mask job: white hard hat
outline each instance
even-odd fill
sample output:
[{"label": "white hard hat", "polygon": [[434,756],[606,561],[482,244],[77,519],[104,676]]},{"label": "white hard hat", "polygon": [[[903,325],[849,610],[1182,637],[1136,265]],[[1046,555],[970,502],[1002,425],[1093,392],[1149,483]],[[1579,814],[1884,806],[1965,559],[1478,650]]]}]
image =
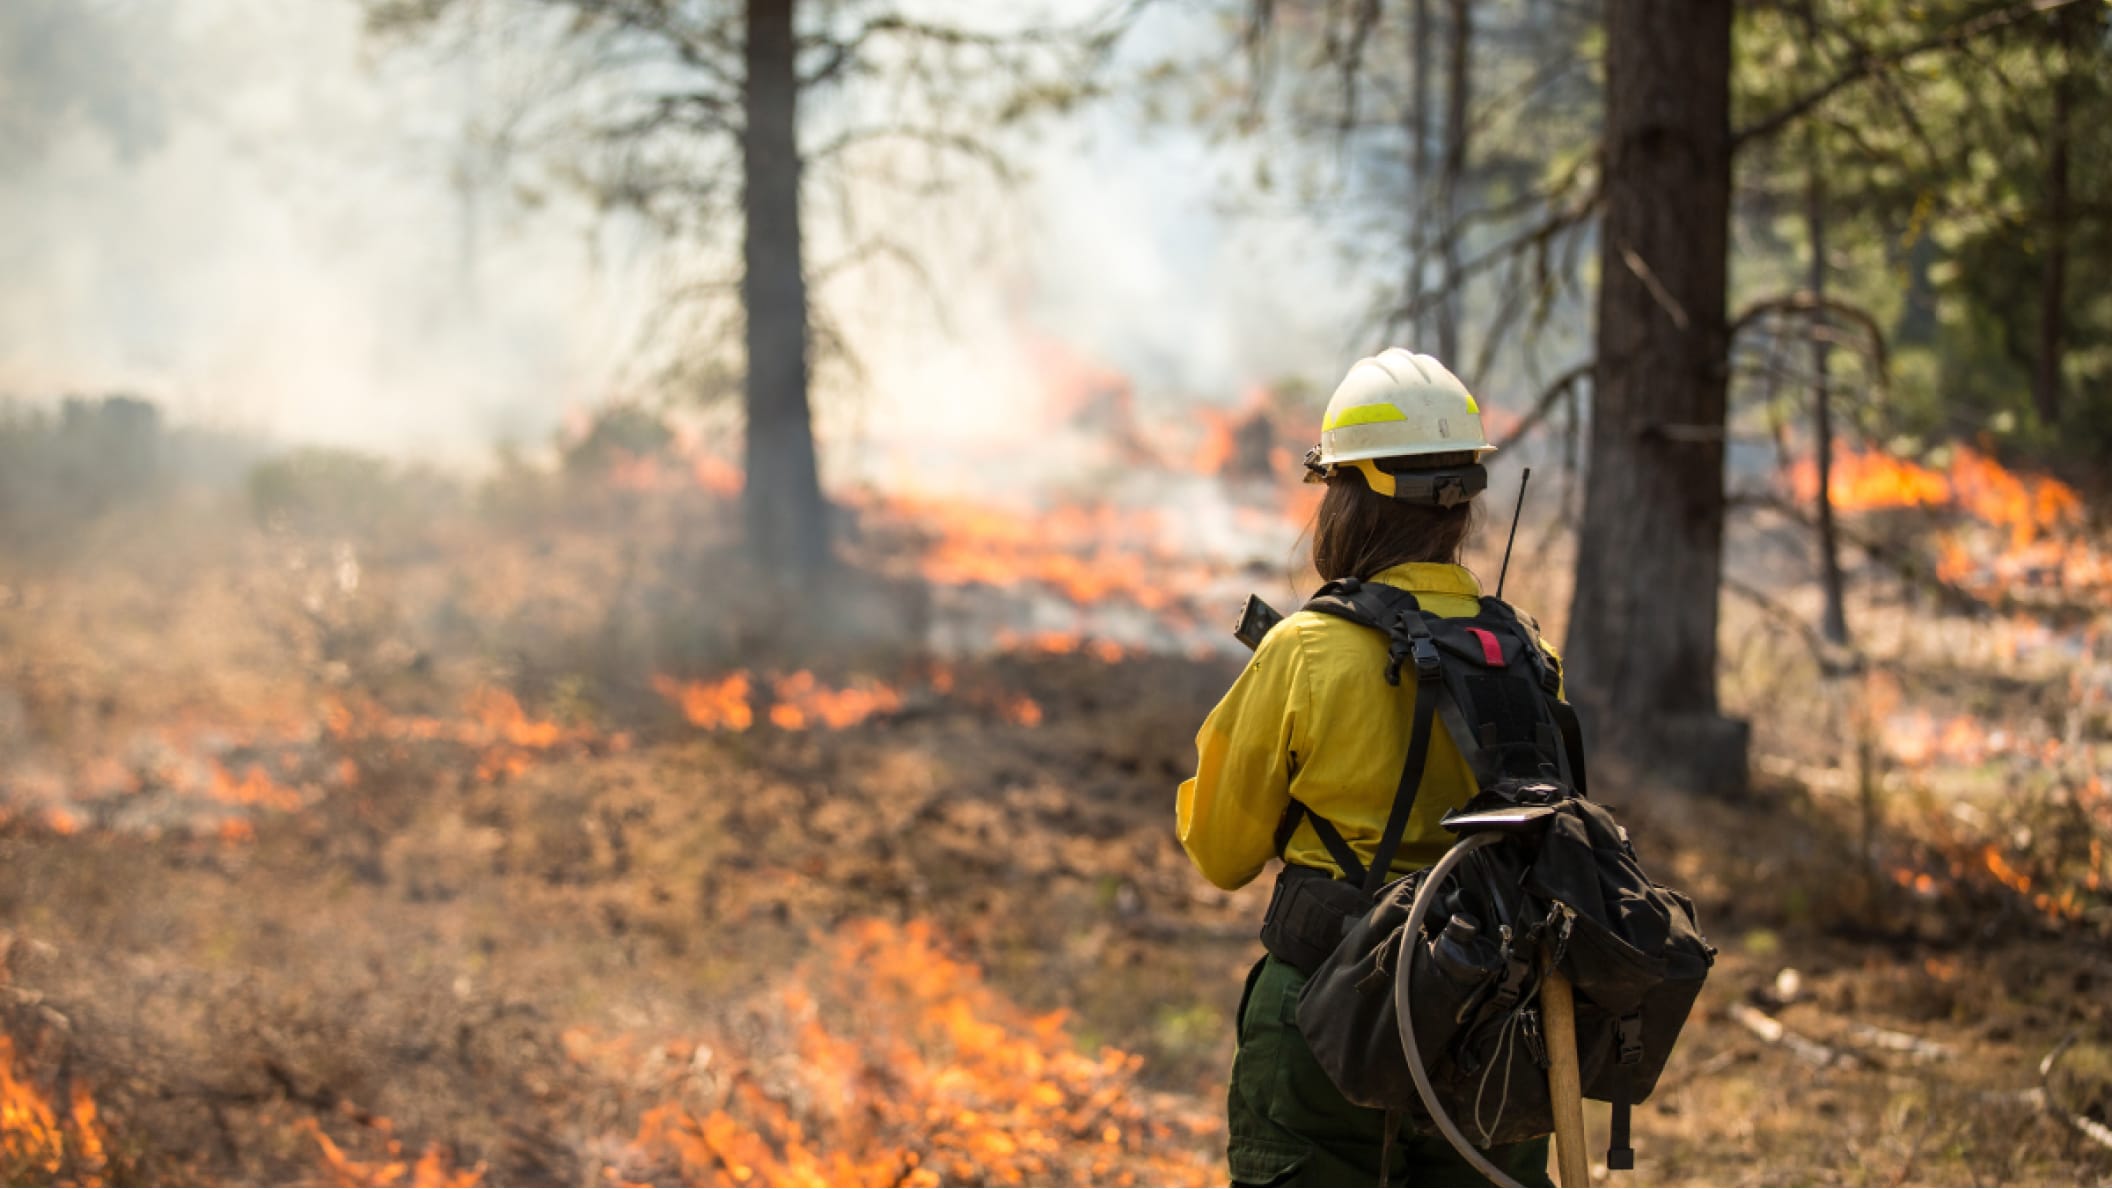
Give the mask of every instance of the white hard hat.
[{"label": "white hard hat", "polygon": [[1487,439],[1478,403],[1462,382],[1436,358],[1391,347],[1355,363],[1333,393],[1325,410],[1319,448],[1310,463],[1323,474],[1335,465],[1367,460],[1472,452],[1477,460],[1496,449]]}]

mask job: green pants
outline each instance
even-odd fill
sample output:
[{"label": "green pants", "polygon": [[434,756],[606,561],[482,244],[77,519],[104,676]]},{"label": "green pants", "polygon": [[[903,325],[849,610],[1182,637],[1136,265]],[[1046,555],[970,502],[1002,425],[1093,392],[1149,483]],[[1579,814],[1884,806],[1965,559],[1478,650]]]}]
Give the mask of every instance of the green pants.
[{"label": "green pants", "polygon": [[[1228,1099],[1230,1172],[1235,1185],[1371,1186],[1379,1183],[1386,1115],[1348,1103],[1321,1068],[1296,1025],[1297,997],[1307,977],[1274,957],[1266,957],[1249,975],[1239,1014],[1239,1040]],[[1414,1134],[1402,1123],[1397,1133],[1385,1182],[1401,1186],[1461,1186],[1487,1183],[1442,1137]],[[1547,1186],[1548,1141],[1543,1138],[1486,1150],[1488,1159],[1523,1185]]]}]

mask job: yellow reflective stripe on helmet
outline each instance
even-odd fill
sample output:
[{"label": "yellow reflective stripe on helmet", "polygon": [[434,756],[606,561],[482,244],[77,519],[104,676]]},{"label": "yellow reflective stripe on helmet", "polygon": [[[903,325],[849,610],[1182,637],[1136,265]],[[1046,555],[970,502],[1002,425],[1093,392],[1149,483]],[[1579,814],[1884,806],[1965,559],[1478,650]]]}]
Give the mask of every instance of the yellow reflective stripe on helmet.
[{"label": "yellow reflective stripe on helmet", "polygon": [[1476,399],[1469,393],[1461,393],[1466,405],[1466,411],[1479,416],[1480,412]]},{"label": "yellow reflective stripe on helmet", "polygon": [[1324,421],[1323,432],[1349,426],[1407,420],[1406,415],[1393,404],[1381,401],[1368,404],[1353,406],[1331,414]]}]

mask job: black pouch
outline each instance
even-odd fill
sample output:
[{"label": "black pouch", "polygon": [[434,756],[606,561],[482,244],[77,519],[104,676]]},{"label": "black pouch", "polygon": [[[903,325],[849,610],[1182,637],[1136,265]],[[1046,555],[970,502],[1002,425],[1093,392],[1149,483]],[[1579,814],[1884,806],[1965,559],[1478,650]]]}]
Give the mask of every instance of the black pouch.
[{"label": "black pouch", "polygon": [[[1459,1124],[1483,1146],[1515,1142],[1545,1134],[1550,1128],[1544,1052],[1537,1035],[1537,1012],[1529,1006],[1538,984],[1537,972],[1517,948],[1498,942],[1499,930],[1520,926],[1544,913],[1544,907],[1519,898],[1486,896],[1491,884],[1514,884],[1520,868],[1511,854],[1475,855],[1478,877],[1439,889],[1429,935],[1410,938],[1406,925],[1426,871],[1388,884],[1371,913],[1353,923],[1344,942],[1302,988],[1297,1019],[1315,1058],[1348,1100],[1360,1106],[1396,1112],[1421,1133],[1437,1132],[1414,1084],[1403,1049],[1395,988],[1402,960],[1408,962],[1412,1024],[1438,1091]],[[1441,963],[1437,956],[1445,921],[1462,914],[1486,931]]]},{"label": "black pouch", "polygon": [[[1317,1061],[1350,1102],[1399,1113],[1420,1131],[1435,1130],[1405,1063],[1395,989],[1405,960],[1411,1025],[1437,1099],[1465,1134],[1479,1146],[1507,1143],[1546,1133],[1553,1127],[1534,965],[1543,946],[1552,947],[1574,986],[1580,1073],[1585,1096],[1614,1103],[1614,1167],[1627,1166],[1626,1110],[1650,1096],[1707,976],[1714,954],[1694,921],[1691,900],[1647,879],[1619,826],[1602,806],[1576,797],[1523,805],[1516,789],[1498,788],[1446,820],[1457,829],[1491,828],[1514,833],[1514,839],[1473,852],[1434,895],[1422,936],[1411,936],[1407,923],[1425,871],[1387,885],[1368,914],[1353,922],[1335,953],[1314,972],[1300,993],[1297,1021]],[[1441,954],[1445,922],[1462,915],[1477,925],[1472,941]]]},{"label": "black pouch", "polygon": [[1334,952],[1351,924],[1371,909],[1371,901],[1358,887],[1311,868],[1287,864],[1280,871],[1261,927],[1260,940],[1269,953],[1305,974],[1311,974]]}]

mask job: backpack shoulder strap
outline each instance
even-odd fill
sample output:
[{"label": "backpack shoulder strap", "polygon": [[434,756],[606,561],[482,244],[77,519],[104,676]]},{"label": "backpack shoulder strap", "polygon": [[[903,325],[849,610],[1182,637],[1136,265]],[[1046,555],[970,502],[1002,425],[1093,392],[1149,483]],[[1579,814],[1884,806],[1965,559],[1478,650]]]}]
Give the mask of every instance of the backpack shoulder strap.
[{"label": "backpack shoulder strap", "polygon": [[[1429,634],[1418,599],[1409,592],[1381,583],[1365,583],[1352,578],[1327,582],[1302,609],[1341,618],[1387,635],[1390,644],[1386,678],[1389,684],[1399,685],[1402,667],[1416,651],[1415,634],[1419,633],[1427,646]],[[1438,656],[1432,644],[1426,658],[1417,655],[1418,670],[1427,662],[1434,676]]]},{"label": "backpack shoulder strap", "polygon": [[1386,880],[1404,835],[1427,761],[1435,717],[1445,697],[1441,657],[1419,603],[1411,593],[1380,583],[1364,583],[1351,579],[1327,583],[1303,609],[1336,616],[1384,633],[1388,640],[1388,661],[1385,675],[1389,683],[1398,686],[1404,666],[1412,662],[1417,687],[1407,754],[1384,829],[1369,868],[1363,867],[1338,829],[1294,798],[1277,835],[1279,854],[1299,821],[1309,816],[1320,839],[1347,877],[1374,896]]}]

